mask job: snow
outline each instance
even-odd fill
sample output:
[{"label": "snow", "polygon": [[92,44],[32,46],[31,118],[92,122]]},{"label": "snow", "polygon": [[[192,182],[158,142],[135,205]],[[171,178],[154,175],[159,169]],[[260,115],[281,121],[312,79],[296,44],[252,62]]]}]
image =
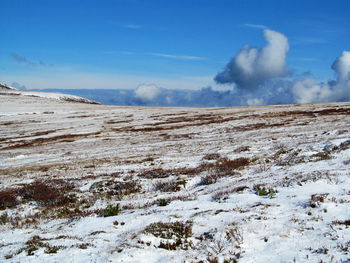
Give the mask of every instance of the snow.
[{"label": "snow", "polygon": [[[0,262],[192,262],[207,261],[211,256],[221,262],[235,259],[239,262],[349,262],[350,228],[343,223],[350,219],[350,148],[339,146],[350,138],[350,103],[271,106],[240,108],[158,108],[106,106],[66,101],[61,94],[40,94],[8,89],[6,95],[0,95],[0,202],[2,190],[18,189],[36,181],[53,182],[58,179],[73,185],[64,195],[75,194],[76,198],[66,207],[43,205],[33,200],[26,200],[18,194],[18,205],[0,211],[0,217],[6,215],[10,218],[0,226]],[[190,246],[187,250],[179,246],[174,250],[159,248],[162,242],[175,242],[175,238],[169,239],[161,238],[145,230],[150,224],[159,222],[170,223],[191,221],[192,234],[180,241]],[[207,153],[217,153],[232,160],[240,157],[249,158],[250,164],[231,173],[226,170],[214,183],[206,185],[200,183],[203,177],[221,173],[213,168],[198,169],[204,164],[215,164],[218,160],[204,160]],[[129,184],[121,195],[107,193],[130,181],[138,183],[140,188],[131,193],[124,192],[133,188]],[[122,213],[109,217],[101,217],[101,211],[109,205],[120,205]],[[162,192],[156,185],[160,182],[174,184],[183,182],[175,192]],[[28,255],[28,241],[39,235],[40,241],[32,255]],[[112,186],[100,189],[101,193],[91,191],[93,185],[102,181],[111,182]],[[276,191],[274,195],[258,196],[257,185]],[[64,208],[81,209],[82,213],[64,212]],[[161,198],[170,201],[164,206],[158,205]],[[48,253],[46,248],[58,247],[55,253]],[[243,146],[249,146],[243,152],[235,151]],[[151,171],[154,178],[142,175]],[[158,169],[163,169],[166,175],[162,177]],[[20,92],[21,95],[10,95],[9,90],[13,93]],[[319,111],[316,117],[309,112]],[[228,238],[229,233],[235,233],[232,238]]]},{"label": "snow", "polygon": [[10,86],[3,84],[0,83],[0,94],[5,95],[18,95],[23,96],[36,97],[52,99],[67,101],[77,102],[86,103],[99,104],[97,103],[92,101],[78,96],[72,95],[63,94],[46,92],[32,91],[28,91],[20,90]]}]

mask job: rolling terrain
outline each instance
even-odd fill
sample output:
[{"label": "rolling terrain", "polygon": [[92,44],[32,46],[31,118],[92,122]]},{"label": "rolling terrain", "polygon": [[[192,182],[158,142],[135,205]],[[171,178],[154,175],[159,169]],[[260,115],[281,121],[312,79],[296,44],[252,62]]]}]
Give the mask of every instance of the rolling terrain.
[{"label": "rolling terrain", "polygon": [[79,99],[62,99],[62,97],[11,92],[0,92],[0,262],[249,262],[350,262],[350,103],[330,103],[249,107],[217,108],[171,108],[106,106]]}]

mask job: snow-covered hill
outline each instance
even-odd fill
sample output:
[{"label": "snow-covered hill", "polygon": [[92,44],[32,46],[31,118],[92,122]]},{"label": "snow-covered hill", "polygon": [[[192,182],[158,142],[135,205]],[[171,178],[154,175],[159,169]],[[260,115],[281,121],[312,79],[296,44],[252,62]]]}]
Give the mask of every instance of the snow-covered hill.
[{"label": "snow-covered hill", "polygon": [[349,262],[350,240],[350,103],[338,103],[230,108],[168,108],[118,107],[67,102],[60,100],[7,94],[0,97],[0,262],[248,262]]},{"label": "snow-covered hill", "polygon": [[25,96],[36,97],[52,99],[66,101],[71,102],[84,103],[93,104],[97,104],[99,103],[77,96],[64,94],[47,92],[32,91],[20,90],[7,85],[3,84],[0,83],[0,95],[12,95]]}]

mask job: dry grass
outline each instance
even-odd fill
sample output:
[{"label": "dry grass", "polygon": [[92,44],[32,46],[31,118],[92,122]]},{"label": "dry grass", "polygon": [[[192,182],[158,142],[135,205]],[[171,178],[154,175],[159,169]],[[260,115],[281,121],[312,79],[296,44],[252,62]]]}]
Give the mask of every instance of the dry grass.
[{"label": "dry grass", "polygon": [[235,193],[239,193],[249,188],[246,186],[237,186],[239,187],[235,187],[219,191],[213,194],[212,199],[215,201],[219,201],[227,199],[230,194]]},{"label": "dry grass", "polygon": [[8,150],[24,148],[36,147],[44,145],[57,143],[62,142],[72,142],[78,139],[87,138],[87,137],[101,134],[101,131],[97,132],[95,132],[83,134],[69,134],[61,135],[45,138],[38,138],[30,140],[26,140],[16,141],[16,143],[11,145],[2,147],[0,150]]},{"label": "dry grass", "polygon": [[[182,167],[184,168],[169,169],[157,168],[146,170],[137,175],[141,178],[151,179],[160,178],[166,178],[172,176],[189,175],[187,176],[199,175],[204,172],[209,172],[212,176],[216,176],[220,177],[225,176],[232,175],[236,174],[238,170],[245,168],[247,166],[251,164],[251,159],[243,157],[231,160],[225,157],[221,157],[220,155],[213,154],[215,155],[206,156],[203,158],[211,158],[213,162],[205,162],[196,167],[192,168]],[[219,159],[214,159],[217,157]]]},{"label": "dry grass", "polygon": [[166,170],[162,168],[156,168],[154,169],[146,170],[138,174],[139,177],[147,179],[164,178],[166,178],[170,176],[175,174],[174,172],[170,170]]},{"label": "dry grass", "polygon": [[203,158],[203,160],[217,160],[221,158],[221,155],[217,153],[210,153],[206,154]]},{"label": "dry grass", "polygon": [[350,219],[348,220],[340,221],[336,220],[338,221],[333,221],[333,224],[338,225],[350,226]]},{"label": "dry grass", "polygon": [[[227,130],[227,132],[257,130],[284,126],[299,116],[309,117],[313,118],[317,116],[340,115],[345,115],[350,114],[350,108],[331,108],[317,111],[304,111],[300,110],[290,111],[285,111],[273,113],[254,114],[234,116],[231,114],[204,114],[190,117],[186,116],[180,116],[169,118],[165,121],[151,124],[145,124],[145,127],[137,128],[131,126],[118,129],[115,131],[130,132],[151,132],[167,130],[179,129],[187,127],[199,126],[213,124],[217,124],[244,119],[265,119],[267,122],[250,124],[248,125],[235,127]],[[269,123],[267,119],[282,119],[288,117],[288,121],[277,123]],[[168,125],[170,124],[178,124],[176,125]]]},{"label": "dry grass", "polygon": [[167,223],[159,222],[153,223],[147,226],[144,230],[145,233],[149,233],[157,237],[165,239],[171,239],[175,238],[177,239],[188,238],[192,236],[192,222],[185,222],[185,223],[177,221],[178,222],[173,222]]},{"label": "dry grass", "polygon": [[201,171],[208,171],[213,170],[217,172],[218,173],[225,173],[230,174],[236,170],[238,170],[242,169],[250,164],[250,159],[248,158],[243,157],[235,159],[232,160],[225,157],[223,157],[218,159],[213,163],[203,163],[197,168]]},{"label": "dry grass", "polygon": [[159,181],[155,183],[154,184],[153,186],[156,191],[167,192],[175,192],[180,191],[183,185],[185,185],[186,182],[182,180],[169,180],[167,181]]},{"label": "dry grass", "polygon": [[313,194],[310,199],[309,204],[310,207],[312,208],[319,207],[320,203],[323,203],[328,195],[328,193],[324,194]]},{"label": "dry grass", "polygon": [[134,181],[121,182],[113,179],[111,180],[107,180],[94,183],[90,188],[90,192],[109,198],[114,197],[120,200],[125,196],[136,193],[138,193],[142,190],[141,186],[138,182]]}]

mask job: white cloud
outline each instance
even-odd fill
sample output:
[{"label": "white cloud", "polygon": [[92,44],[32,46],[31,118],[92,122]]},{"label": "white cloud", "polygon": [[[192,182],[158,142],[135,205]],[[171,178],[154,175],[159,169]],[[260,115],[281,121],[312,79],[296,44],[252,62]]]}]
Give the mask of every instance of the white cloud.
[{"label": "white cloud", "polygon": [[139,85],[135,91],[135,97],[144,101],[151,101],[156,99],[161,93],[161,89],[155,85]]},{"label": "white cloud", "polygon": [[332,94],[332,92],[330,88],[327,84],[317,84],[316,80],[312,78],[308,78],[295,82],[292,89],[293,94],[297,103],[323,102],[328,100],[329,98]]},{"label": "white cloud", "polygon": [[252,28],[263,29],[267,29],[268,27],[264,25],[258,24],[251,24],[248,23],[244,24],[244,26]]},{"label": "white cloud", "polygon": [[248,98],[246,101],[247,105],[250,106],[255,106],[262,105],[264,104],[264,100],[261,98]]},{"label": "white cloud", "polygon": [[233,84],[237,84],[238,88],[245,89],[256,89],[260,85],[272,78],[281,77],[286,75],[286,55],[289,49],[288,39],[282,34],[278,32],[266,29],[264,31],[264,36],[267,41],[267,45],[260,49],[258,49],[248,46],[244,46],[226,66],[224,70],[215,76],[215,81],[221,84],[229,83]]},{"label": "white cloud", "polygon": [[157,53],[150,53],[150,55],[161,57],[173,59],[188,60],[204,60],[208,58],[195,56],[183,55],[175,55],[171,54]]},{"label": "white cloud", "polygon": [[137,24],[125,24],[127,25],[123,25],[122,27],[130,29],[138,29],[142,28],[142,26]]},{"label": "white cloud", "polygon": [[342,55],[336,59],[331,68],[337,73],[337,79],[326,83],[319,83],[313,78],[309,78],[298,81],[295,82],[292,88],[292,92],[294,96],[297,103],[321,102],[340,101],[345,101],[350,100],[350,51],[343,51]]},{"label": "white cloud", "polygon": [[346,81],[344,82],[349,82],[350,80],[350,51],[343,51],[342,55],[336,59],[337,60],[333,63],[332,68],[334,70],[338,73],[338,81],[341,82]]}]

